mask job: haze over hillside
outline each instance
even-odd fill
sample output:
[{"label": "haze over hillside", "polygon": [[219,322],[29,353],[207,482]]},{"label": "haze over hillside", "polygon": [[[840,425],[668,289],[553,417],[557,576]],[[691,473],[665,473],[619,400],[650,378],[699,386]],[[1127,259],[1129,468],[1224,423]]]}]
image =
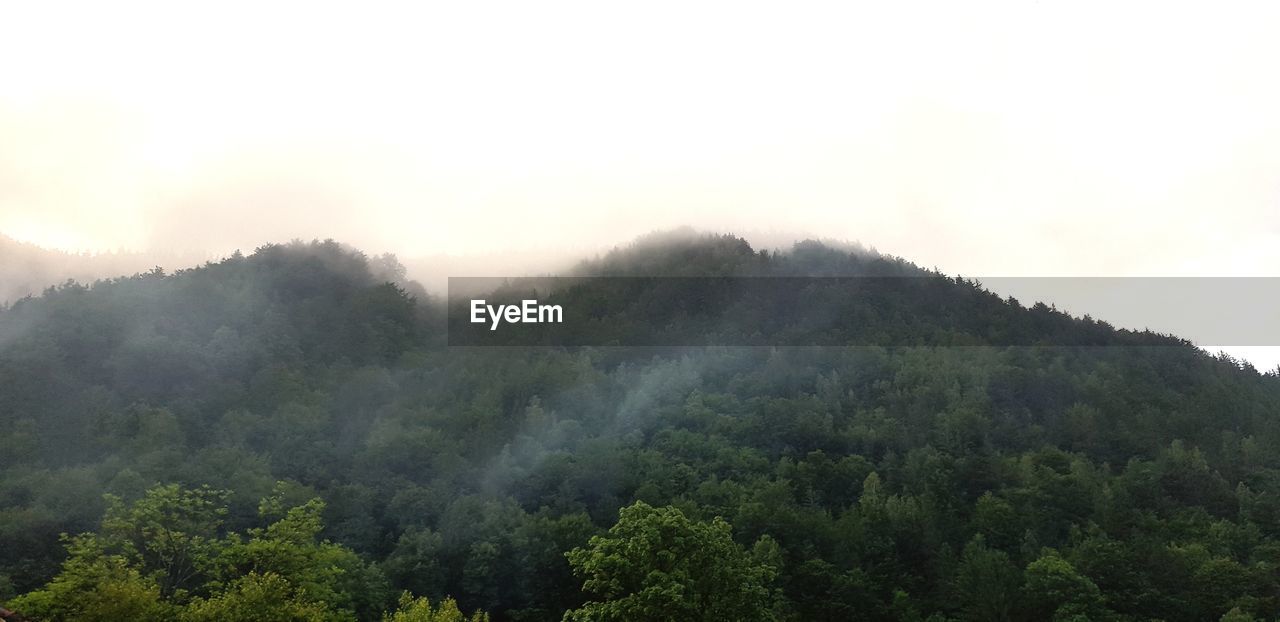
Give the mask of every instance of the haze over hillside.
[{"label": "haze over hillside", "polygon": [[634,622],[1269,622],[1280,614],[1280,344],[1280,265],[1280,2],[1262,0],[1223,3],[710,1],[215,2],[43,0],[0,4],[0,440],[0,619],[40,622]]},{"label": "haze over hillside", "polygon": [[[218,256],[192,251],[184,253],[131,253],[71,254],[23,243],[0,235],[0,303],[9,302],[70,280],[88,284],[98,279],[133,275],[159,267],[169,271],[197,266]],[[416,281],[434,295],[445,295],[448,277],[564,275],[589,264],[618,246],[599,241],[555,250],[452,254],[423,252],[409,257],[386,255],[405,269],[402,278]],[[999,275],[964,275],[984,279],[985,284],[1001,295],[1015,295],[1029,303],[1041,301],[1078,315],[1090,315],[1132,330],[1150,329],[1187,336],[1204,337],[1196,333],[1204,324],[1177,317],[1147,305],[1115,306],[1120,303],[1094,291],[1091,296],[1069,287],[1055,286],[1052,278],[1037,282],[1033,279],[986,278]],[[1280,348],[1267,339],[1254,344],[1237,338],[1227,343],[1200,338],[1195,341],[1211,353],[1224,352],[1266,370],[1280,368]],[[815,236],[756,231],[741,237],[759,249],[788,250],[794,242]],[[697,239],[704,234],[687,227],[642,236],[648,243]],[[854,242],[825,240],[825,244],[857,252],[877,253],[877,249]]]},{"label": "haze over hillside", "polygon": [[213,257],[199,252],[177,253],[111,252],[93,253],[70,253],[21,242],[0,233],[0,304],[11,302],[27,295],[37,295],[48,287],[60,285],[70,280],[88,284],[99,279],[127,276],[157,268],[168,270],[196,266]]},{"label": "haze over hillside", "polygon": [[[239,608],[296,607],[315,619],[378,622],[403,590],[503,620],[552,621],[631,603],[638,592],[655,619],[714,605],[713,621],[863,619],[881,622],[982,619],[1194,622],[1265,615],[1280,606],[1274,555],[1280,542],[1280,377],[1206,354],[1175,338],[1126,332],[1036,305],[1022,306],[942,275],[879,300],[834,292],[800,305],[761,309],[746,331],[854,308],[866,329],[908,335],[950,333],[979,345],[993,330],[1088,346],[701,348],[460,348],[445,346],[441,300],[409,292],[396,263],[330,241],[266,246],[191,270],[64,287],[0,311],[0,548],[0,605],[46,619],[77,619],[74,613],[109,601],[122,619],[220,620]],[[810,242],[773,254],[730,236],[688,236],[626,245],[583,266],[601,273],[929,274],[901,259]],[[195,572],[164,563],[173,547],[194,558]],[[618,301],[640,307],[679,302],[652,296]]]}]

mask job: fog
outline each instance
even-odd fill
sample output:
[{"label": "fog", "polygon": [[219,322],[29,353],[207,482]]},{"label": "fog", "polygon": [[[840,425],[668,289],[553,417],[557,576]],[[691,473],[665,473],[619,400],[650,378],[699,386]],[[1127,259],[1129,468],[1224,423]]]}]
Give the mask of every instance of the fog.
[{"label": "fog", "polygon": [[209,10],[146,1],[96,6],[53,2],[6,6],[0,27],[0,233],[50,249],[218,256],[270,242],[331,237],[374,254],[393,252],[425,283],[438,284],[445,274],[508,274],[551,270],[649,232],[683,226],[741,234],[761,246],[810,237],[857,241],[945,272],[975,275],[1276,275],[1280,270],[1280,84],[1271,77],[1280,54],[1280,7],[1263,1],[1205,9],[1164,5],[1015,3],[867,5],[812,3],[782,11],[762,5],[648,3],[642,8],[607,7],[588,2],[348,5],[225,3]]},{"label": "fog", "polygon": [[1276,5],[1244,2],[1210,12],[1177,7],[1001,3],[945,7],[909,3],[889,8],[808,5],[783,12],[735,4],[650,4],[641,11],[567,2],[536,8],[486,3],[457,7],[400,4],[324,9],[308,4],[227,4],[209,12],[152,2],[92,7],[53,2],[7,7],[0,28],[0,55],[8,59],[0,95],[0,230],[19,239],[65,249],[193,249],[214,253],[292,238],[332,238],[402,256],[596,249],[656,229],[687,225],[709,230],[753,230],[856,239],[922,263],[973,274],[1144,274],[1275,273],[1280,236],[1280,85],[1269,77],[1280,48]]}]

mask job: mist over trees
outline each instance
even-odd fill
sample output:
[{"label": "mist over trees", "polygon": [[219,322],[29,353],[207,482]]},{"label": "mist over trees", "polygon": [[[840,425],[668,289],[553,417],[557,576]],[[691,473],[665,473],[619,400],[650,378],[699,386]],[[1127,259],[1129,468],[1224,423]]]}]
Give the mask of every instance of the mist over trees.
[{"label": "mist over trees", "polygon": [[147,271],[159,266],[180,267],[193,266],[204,262],[208,257],[197,253],[152,253],[120,252],[81,254],[60,252],[21,242],[0,234],[0,304],[10,303],[28,295],[40,295],[46,288],[64,285],[69,281],[87,283],[99,279]]},{"label": "mist over trees", "polygon": [[[0,311],[0,604],[36,619],[213,619],[454,620],[487,615],[493,620],[730,619],[827,620],[1273,620],[1280,601],[1280,377],[1204,353],[1176,338],[1134,334],[996,297],[977,298],[985,311],[956,325],[988,327],[993,322],[1091,346],[990,346],[974,330],[970,347],[447,348],[443,302],[410,282],[394,257],[369,257],[332,241],[268,246],[196,268],[61,286]],[[835,275],[924,273],[904,260],[812,242],[778,253],[757,250],[731,235],[646,240],[575,267],[573,275]],[[915,331],[930,299],[904,295],[885,303],[874,329]],[[974,284],[949,280],[948,296],[979,297]]]}]

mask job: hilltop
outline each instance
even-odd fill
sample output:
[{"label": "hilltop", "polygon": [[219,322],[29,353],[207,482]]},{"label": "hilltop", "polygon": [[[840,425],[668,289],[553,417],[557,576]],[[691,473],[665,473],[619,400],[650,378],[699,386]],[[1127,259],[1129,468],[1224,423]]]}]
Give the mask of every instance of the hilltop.
[{"label": "hilltop", "polygon": [[[628,348],[449,348],[444,343],[443,303],[407,280],[398,264],[331,242],[277,244],[190,269],[64,285],[0,311],[0,548],[0,602],[49,586],[65,556],[57,533],[111,532],[106,492],[129,504],[174,497],[156,485],[228,490],[216,541],[263,526],[260,499],[291,503],[360,569],[361,587],[332,582],[298,592],[309,607],[330,607],[336,619],[378,619],[402,590],[490,612],[495,620],[552,620],[624,597],[584,586],[589,555],[565,556],[625,517],[682,526],[725,549],[759,589],[725,610],[784,619],[976,619],[1207,620],[1231,611],[1263,616],[1280,606],[1275,560],[1280,537],[1280,379],[1202,352],[1176,337],[1133,333],[989,294],[974,283],[925,271],[903,259],[811,241],[779,253],[759,251],[732,235],[649,239],[580,264],[571,274],[650,275],[918,275],[934,286],[877,302],[876,329],[904,334],[937,328],[941,302],[956,315],[946,329],[977,340],[970,347]],[[167,606],[188,607],[227,595],[212,579],[183,592],[158,591]],[[996,321],[1055,345],[1003,346],[981,340]],[[790,317],[848,306],[838,293],[776,312]],[[146,559],[135,562],[139,582],[150,581]]]}]

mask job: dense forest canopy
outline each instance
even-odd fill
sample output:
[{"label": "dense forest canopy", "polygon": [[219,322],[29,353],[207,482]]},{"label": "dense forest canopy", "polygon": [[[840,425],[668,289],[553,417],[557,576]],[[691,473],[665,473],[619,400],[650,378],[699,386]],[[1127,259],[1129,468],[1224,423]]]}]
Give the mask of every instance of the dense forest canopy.
[{"label": "dense forest canopy", "polygon": [[[392,257],[370,258],[332,241],[271,246],[192,269],[62,286],[0,312],[0,604],[33,619],[236,620],[274,610],[262,619],[454,620],[481,610],[494,620],[1271,620],[1280,610],[1280,378],[1226,357],[1212,357],[1176,338],[1116,331],[1105,324],[999,298],[962,279],[944,279],[948,298],[975,301],[951,328],[975,345],[960,347],[449,348],[444,338],[444,303],[410,282]],[[646,240],[578,266],[572,274],[655,276],[916,274],[925,272],[901,259],[808,241],[782,253],[759,251],[733,236],[685,236]],[[932,300],[903,295],[883,303],[872,327],[890,334],[919,330]],[[1084,345],[994,346],[982,336],[992,326]]]}]

